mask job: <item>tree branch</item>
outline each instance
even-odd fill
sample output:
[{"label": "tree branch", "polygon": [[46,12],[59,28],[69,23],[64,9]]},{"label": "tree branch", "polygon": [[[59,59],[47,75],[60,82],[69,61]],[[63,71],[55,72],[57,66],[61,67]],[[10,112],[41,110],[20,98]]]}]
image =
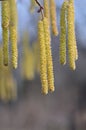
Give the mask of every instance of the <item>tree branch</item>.
[{"label": "tree branch", "polygon": [[39,0],[35,0],[35,1],[38,5],[40,7],[37,12],[39,13],[42,12],[43,8],[44,9],[42,5],[37,1]]}]

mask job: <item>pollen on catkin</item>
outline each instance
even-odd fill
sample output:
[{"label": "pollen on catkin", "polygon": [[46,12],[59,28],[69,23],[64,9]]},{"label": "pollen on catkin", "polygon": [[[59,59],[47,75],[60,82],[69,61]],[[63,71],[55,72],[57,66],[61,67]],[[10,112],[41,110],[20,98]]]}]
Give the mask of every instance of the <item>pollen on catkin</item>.
[{"label": "pollen on catkin", "polygon": [[17,68],[18,52],[17,51],[17,12],[15,0],[9,0],[10,12],[10,29],[9,27],[10,35],[11,49],[11,54],[12,52],[11,56],[12,54],[11,58],[12,66],[13,68]]},{"label": "pollen on catkin", "polygon": [[72,70],[75,70],[76,67],[75,62],[75,44],[74,46],[75,42],[75,34],[74,21],[74,12],[73,7],[72,0],[70,0],[68,6],[67,18],[68,28],[68,53],[69,65]]},{"label": "pollen on catkin", "polygon": [[2,39],[3,43],[3,62],[6,67],[8,64],[8,63],[9,57],[8,59],[9,55],[8,57],[9,51],[8,53],[9,49],[8,48],[9,44],[8,46],[9,38],[9,4],[8,0],[6,1],[4,1],[1,3],[2,7],[2,37],[3,41]]},{"label": "pollen on catkin", "polygon": [[67,9],[68,1],[64,1],[64,2],[61,9],[60,20],[60,41],[59,54],[60,63],[63,65],[66,64],[66,23],[67,25],[66,20],[66,13]]},{"label": "pollen on catkin", "polygon": [[45,42],[44,33],[43,21],[41,19],[38,24],[38,35],[39,41],[40,55],[40,75],[42,86],[42,92],[43,94],[47,94],[48,92],[48,87],[47,74],[47,67],[46,54]]},{"label": "pollen on catkin", "polygon": [[44,27],[45,43],[46,48],[46,52],[47,66],[47,70],[48,84],[48,88],[52,93],[55,89],[54,84],[54,79],[53,68],[52,55],[51,48],[51,44],[50,31],[48,22],[47,18],[44,17],[43,21]]},{"label": "pollen on catkin", "polygon": [[57,21],[56,12],[56,8],[55,1],[54,0],[50,0],[50,11],[51,25],[52,31],[55,36],[59,35],[58,34]]}]

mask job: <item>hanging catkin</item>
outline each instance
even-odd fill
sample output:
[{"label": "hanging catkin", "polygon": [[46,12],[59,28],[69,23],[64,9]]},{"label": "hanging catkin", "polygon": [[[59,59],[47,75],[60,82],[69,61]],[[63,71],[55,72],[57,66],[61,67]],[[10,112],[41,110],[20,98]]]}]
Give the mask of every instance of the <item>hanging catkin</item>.
[{"label": "hanging catkin", "polygon": [[59,53],[60,59],[60,63],[64,65],[65,63],[66,65],[66,13],[67,9],[68,1],[64,1],[64,2],[61,9],[60,20],[60,42]]},{"label": "hanging catkin", "polygon": [[9,4],[8,0],[6,1],[4,1],[0,4],[2,4],[2,32],[3,46],[3,59],[4,65],[6,65],[7,67],[8,63],[8,56],[9,52],[8,54],[8,49],[9,35],[9,30],[8,32],[9,26]]},{"label": "hanging catkin", "polygon": [[59,35],[58,34],[57,22],[56,17],[56,8],[55,1],[54,0],[50,0],[50,11],[51,23],[52,31],[55,36]]},{"label": "hanging catkin", "polygon": [[17,46],[17,12],[15,0],[9,0],[10,12],[10,36],[11,48],[12,58],[11,56],[12,66],[13,68],[17,68],[17,61],[18,57]]},{"label": "hanging catkin", "polygon": [[76,67],[75,62],[75,51],[76,53],[75,48],[75,41],[76,43],[75,38],[75,34],[74,21],[74,13],[73,6],[74,6],[72,2],[74,1],[72,0],[70,0],[68,6],[68,13],[67,11],[68,15],[67,17],[68,29],[68,53],[69,65],[72,70],[75,70]]},{"label": "hanging catkin", "polygon": [[51,47],[50,42],[51,44],[50,31],[49,26],[47,18],[44,17],[43,24],[44,22],[44,28],[45,40],[46,52],[47,66],[47,70],[48,84],[48,88],[52,93],[55,89],[54,84],[54,78],[53,71],[53,67],[52,56]]},{"label": "hanging catkin", "polygon": [[44,16],[48,19],[49,23],[47,24],[50,24],[50,13],[49,4],[49,0],[44,0]]},{"label": "hanging catkin", "polygon": [[40,46],[39,44],[40,48],[40,74],[42,86],[42,92],[43,94],[47,94],[48,92],[48,87],[47,74],[47,67],[46,54],[45,42],[44,33],[43,21],[41,19],[38,24],[38,32],[39,42]]},{"label": "hanging catkin", "polygon": [[75,31],[75,15],[74,4],[74,0],[70,0],[72,6],[73,14],[74,27],[74,42],[75,54],[75,60],[79,59],[78,58],[78,53],[76,40]]}]

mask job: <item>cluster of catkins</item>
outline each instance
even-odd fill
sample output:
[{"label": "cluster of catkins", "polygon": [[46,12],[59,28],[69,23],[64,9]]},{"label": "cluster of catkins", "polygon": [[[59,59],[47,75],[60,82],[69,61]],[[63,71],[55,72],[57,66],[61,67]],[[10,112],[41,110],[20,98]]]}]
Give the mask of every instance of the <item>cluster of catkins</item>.
[{"label": "cluster of catkins", "polygon": [[[56,10],[55,1],[53,0],[45,0],[43,1],[44,7],[43,14],[41,10],[42,18],[38,23],[38,35],[40,46],[40,74],[42,86],[42,92],[45,94],[49,93],[47,92],[49,91],[53,92],[55,90],[54,83],[53,66],[52,58],[51,45],[51,37],[50,35],[51,31],[56,36],[58,35],[58,31],[56,23]],[[60,45],[59,49],[60,57],[60,63],[64,65],[65,63],[66,65],[66,42],[68,46],[68,55],[69,65],[72,70],[75,70],[76,67],[75,62],[78,58],[78,53],[76,43],[75,31],[74,18],[74,0],[65,0],[63,3],[61,10],[60,21]]]},{"label": "cluster of catkins", "polygon": [[[17,68],[17,56],[18,58],[17,49],[17,12],[15,0],[4,0],[0,2],[1,4],[1,11],[2,17],[1,15],[2,20],[1,18],[2,28],[2,45],[0,45],[0,100],[6,102],[12,101],[16,99],[17,97],[17,85],[16,81],[13,76],[12,73],[11,68],[17,69],[15,68]],[[11,54],[10,52],[11,50]],[[10,63],[11,61],[11,65]]]},{"label": "cluster of catkins", "polygon": [[42,93],[44,94],[48,94],[49,91],[52,92],[55,90],[54,83],[53,65],[52,57],[51,42],[51,36],[50,29],[55,36],[59,35],[58,34],[58,31],[56,21],[56,10],[55,1],[53,0],[45,0],[43,1],[44,7],[43,5],[44,9],[44,15],[43,13],[42,18],[43,19],[39,20],[38,25],[38,33],[40,52],[40,74],[42,86]]},{"label": "cluster of catkins", "polygon": [[2,50],[2,46],[0,46],[0,101],[2,101],[6,103],[7,102],[11,101],[15,101],[17,97],[17,83],[12,74],[11,68],[9,67],[7,67],[3,66],[3,59]]},{"label": "cluster of catkins", "polygon": [[[3,50],[3,64],[6,66],[8,66],[9,62],[9,57],[11,57],[11,61],[10,59],[13,68],[17,68],[17,56],[18,58],[17,49],[17,13],[16,4],[15,0],[3,0],[5,1],[1,1],[1,5],[2,21],[2,34]],[[11,52],[11,56],[9,56],[9,44],[10,46]]]},{"label": "cluster of catkins", "polygon": [[[37,65],[39,69],[40,67],[40,75],[42,87],[42,93],[44,94],[48,94],[49,91],[52,92],[55,90],[54,83],[53,64],[52,58],[51,41],[51,32],[54,36],[58,36],[57,20],[56,15],[56,7],[55,0],[43,0],[43,8],[41,5],[38,0],[31,0],[31,8],[32,12],[36,4],[37,5],[40,7],[38,11],[41,15],[41,17],[38,22],[38,37],[39,43],[40,57],[38,61],[40,61],[40,66],[38,63]],[[76,66],[75,62],[78,58],[78,53],[76,43],[75,31],[74,16],[74,0],[64,0],[61,10],[60,21],[60,42],[59,53],[60,63],[64,65],[65,63],[66,65],[66,50],[68,50],[68,59],[69,65],[72,70],[75,70]],[[2,27],[3,55],[3,62],[5,66],[8,66],[9,62],[9,42],[10,40],[11,57],[11,61],[12,65],[10,65],[14,68],[17,68],[17,59],[18,55],[17,50],[17,12],[15,0],[5,0],[1,2],[2,8]],[[25,42],[23,45],[24,50],[23,67],[24,72],[23,70],[24,77],[30,80],[32,80],[34,77],[35,68],[36,62],[34,59],[33,50],[36,50],[37,52],[37,47],[34,46],[32,47],[29,45],[24,41]],[[26,37],[25,40],[27,39]]]},{"label": "cluster of catkins", "polygon": [[68,55],[69,67],[73,70],[75,70],[76,66],[75,62],[78,58],[78,52],[76,42],[75,31],[74,16],[74,0],[65,0],[62,6],[61,10],[60,25],[60,29],[61,27],[60,32],[60,50],[59,48],[60,52],[60,63],[64,65],[65,63],[66,65],[66,47],[68,50]]}]

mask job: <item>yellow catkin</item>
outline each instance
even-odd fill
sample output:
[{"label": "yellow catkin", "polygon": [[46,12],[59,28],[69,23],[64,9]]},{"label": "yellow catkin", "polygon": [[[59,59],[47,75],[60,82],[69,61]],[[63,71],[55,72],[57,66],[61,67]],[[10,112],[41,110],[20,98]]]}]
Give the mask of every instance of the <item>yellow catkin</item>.
[{"label": "yellow catkin", "polygon": [[49,6],[49,0],[44,0],[44,15],[48,20],[50,25],[50,12],[49,9],[50,11]]},{"label": "yellow catkin", "polygon": [[75,62],[75,44],[74,46],[75,42],[75,34],[74,21],[74,12],[73,7],[72,0],[70,0],[68,6],[68,13],[67,11],[68,15],[67,17],[68,29],[68,53],[69,65],[72,70],[75,70],[76,67]]},{"label": "yellow catkin", "polygon": [[69,1],[64,1],[64,2],[61,9],[60,20],[60,41],[59,54],[60,63],[63,65],[66,64],[66,13],[68,2]]},{"label": "yellow catkin", "polygon": [[7,1],[3,1],[2,4],[2,32],[3,46],[3,59],[4,65],[6,65],[7,67],[8,63],[8,58],[9,60],[8,56],[9,52],[8,54],[8,49],[9,35],[9,4],[8,0]]},{"label": "yellow catkin", "polygon": [[48,84],[48,88],[52,93],[55,89],[54,84],[54,80],[53,67],[52,56],[51,47],[50,42],[51,44],[50,31],[47,18],[44,18],[43,23],[44,23],[44,27],[45,39],[46,52],[47,66],[47,70]]},{"label": "yellow catkin", "polygon": [[54,0],[50,0],[50,11],[51,23],[52,27],[51,25],[52,29],[52,31],[55,36],[59,35],[58,34],[57,22],[56,13],[56,8],[55,1]]},{"label": "yellow catkin", "polygon": [[78,53],[76,40],[75,31],[75,14],[74,10],[75,12],[74,7],[74,0],[70,0],[70,1],[72,8],[73,16],[74,28],[74,34],[75,38],[74,36],[74,42],[75,54],[75,60],[79,59],[78,58]]},{"label": "yellow catkin", "polygon": [[47,67],[46,54],[45,42],[44,33],[43,21],[40,20],[38,24],[38,34],[39,42],[40,46],[39,44],[40,48],[40,74],[42,86],[42,92],[43,94],[47,94],[48,92],[48,87],[47,74]]},{"label": "yellow catkin", "polygon": [[15,0],[9,0],[10,12],[10,39],[11,45],[11,49],[12,57],[11,55],[12,66],[13,68],[17,68],[18,52],[17,51],[17,12]]},{"label": "yellow catkin", "polygon": [[2,50],[2,46],[0,46],[0,99],[4,102],[10,101],[11,100],[15,100],[17,97],[17,88],[15,87],[17,87],[14,79],[12,73],[10,69],[10,67],[4,67],[3,64],[3,59]]},{"label": "yellow catkin", "polygon": [[75,39],[74,45],[75,49],[75,60],[79,59],[78,58],[78,51],[77,47],[76,38]]}]

